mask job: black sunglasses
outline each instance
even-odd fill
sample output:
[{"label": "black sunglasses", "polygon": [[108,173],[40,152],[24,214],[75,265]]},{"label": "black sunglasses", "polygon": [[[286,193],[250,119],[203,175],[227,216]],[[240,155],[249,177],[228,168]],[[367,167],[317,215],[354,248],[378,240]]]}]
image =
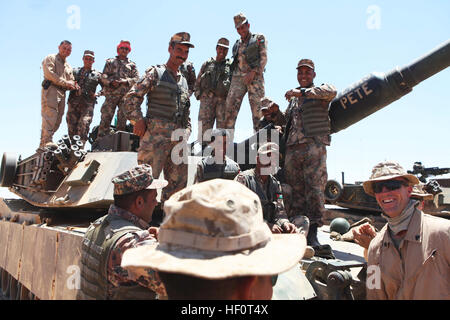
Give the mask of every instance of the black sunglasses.
[{"label": "black sunglasses", "polygon": [[373,187],[374,193],[381,193],[384,187],[389,191],[397,190],[403,186],[408,186],[408,184],[406,182],[398,180],[386,180],[388,181],[384,181],[378,182],[373,184]]}]

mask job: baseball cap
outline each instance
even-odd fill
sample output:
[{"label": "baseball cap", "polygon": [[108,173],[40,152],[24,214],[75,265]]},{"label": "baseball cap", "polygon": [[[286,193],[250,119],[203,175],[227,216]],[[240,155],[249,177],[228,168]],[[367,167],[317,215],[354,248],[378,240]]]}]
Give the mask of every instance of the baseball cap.
[{"label": "baseball cap", "polygon": [[170,40],[170,43],[175,43],[187,45],[192,48],[194,48],[194,46],[191,42],[190,44],[190,34],[186,32],[180,32],[173,35]]},{"label": "baseball cap", "polygon": [[313,61],[309,59],[301,59],[298,63],[297,69],[301,67],[302,66],[306,66],[314,70],[315,70],[315,66]]},{"label": "baseball cap", "polygon": [[238,13],[238,14],[234,16],[234,18],[235,28],[239,28],[242,25],[248,22],[247,18],[246,17],[243,13]]}]

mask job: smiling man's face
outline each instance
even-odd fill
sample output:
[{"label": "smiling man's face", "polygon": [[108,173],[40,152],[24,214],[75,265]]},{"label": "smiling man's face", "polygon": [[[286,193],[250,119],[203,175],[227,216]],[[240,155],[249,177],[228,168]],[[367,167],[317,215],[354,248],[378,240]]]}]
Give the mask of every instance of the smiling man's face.
[{"label": "smiling man's face", "polygon": [[[385,214],[391,218],[399,216],[409,203],[410,196],[412,191],[412,186],[407,186],[403,185],[399,188],[394,190],[390,190],[384,186],[380,193],[375,193],[375,197],[379,205]],[[404,179],[400,178],[396,178],[391,180],[405,181]]]}]

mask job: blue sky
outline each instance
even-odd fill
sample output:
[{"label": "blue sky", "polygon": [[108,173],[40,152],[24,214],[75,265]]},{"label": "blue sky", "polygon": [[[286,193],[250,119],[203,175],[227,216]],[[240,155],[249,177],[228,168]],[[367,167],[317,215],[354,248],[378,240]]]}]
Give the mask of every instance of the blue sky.
[{"label": "blue sky", "polygon": [[[333,83],[340,92],[373,71],[387,72],[397,66],[404,66],[450,38],[450,1],[232,1],[220,2],[202,1],[81,1],[31,0],[2,3],[0,13],[0,48],[2,53],[0,85],[2,96],[0,103],[0,152],[14,152],[26,157],[34,152],[39,143],[41,121],[40,110],[40,84],[42,80],[41,62],[46,55],[56,52],[60,40],[67,39],[73,43],[73,51],[68,60],[73,67],[80,66],[84,49],[94,50],[96,55],[95,69],[102,70],[106,59],[115,56],[118,40],[129,39],[133,48],[129,56],[137,65],[141,76],[149,66],[166,62],[168,57],[167,47],[171,35],[180,31],[188,31],[196,47],[190,51],[189,60],[193,61],[198,72],[203,62],[215,54],[215,44],[220,37],[225,36],[233,43],[238,37],[233,25],[233,15],[243,11],[248,17],[253,32],[264,33],[268,43],[268,63],[266,69],[266,95],[278,102],[283,111],[287,106],[284,93],[297,85],[295,66],[300,58],[312,58],[316,65],[316,84]],[[421,161],[427,166],[450,167],[448,85],[450,81],[450,73],[447,69],[419,84],[406,96],[358,123],[332,136],[332,145],[328,149],[328,177],[340,180],[341,172],[345,172],[347,182],[360,181],[368,177],[371,169],[377,162],[390,159],[399,161],[405,168],[412,168],[413,161]],[[246,96],[240,111],[236,126],[236,140],[241,141],[252,131],[250,109]],[[197,131],[198,101],[192,98],[191,116],[194,126],[193,138]],[[98,125],[102,98],[96,106],[93,125]],[[64,119],[55,139],[65,134],[67,129]]]}]

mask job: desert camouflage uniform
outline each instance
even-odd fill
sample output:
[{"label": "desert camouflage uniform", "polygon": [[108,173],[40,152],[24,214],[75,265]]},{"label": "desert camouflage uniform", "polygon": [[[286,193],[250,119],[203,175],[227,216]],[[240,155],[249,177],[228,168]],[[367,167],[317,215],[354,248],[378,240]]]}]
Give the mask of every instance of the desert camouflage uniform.
[{"label": "desert camouflage uniform", "polygon": [[95,105],[97,103],[95,93],[97,85],[100,84],[101,78],[101,73],[95,70],[85,70],[83,66],[74,70],[73,73],[76,81],[81,88],[81,93],[79,96],[76,90],[71,91],[68,100],[68,110],[66,116],[68,131],[70,138],[74,135],[79,135],[84,142],[87,141],[90,124],[91,124]]},{"label": "desert camouflage uniform", "polygon": [[[276,224],[281,227],[284,223],[289,222],[284,206],[282,191],[280,184],[273,175],[268,176],[265,185],[260,176],[255,169],[251,169],[239,173],[234,180],[244,185],[254,192],[259,196],[263,210],[263,217],[266,222],[272,224]],[[256,189],[252,188],[250,180],[256,181]]]},{"label": "desert camouflage uniform", "polygon": [[[202,125],[201,130],[199,130],[197,140],[202,142],[205,131],[214,127],[214,121],[216,121],[216,128],[226,128],[225,115],[226,99],[229,88],[229,82],[228,83],[228,90],[220,95],[213,90],[206,92],[202,92],[201,85],[201,81],[202,75],[206,72],[206,68],[210,63],[214,63],[216,68],[223,71],[227,66],[230,67],[230,61],[228,58],[218,63],[213,57],[202,65],[195,84],[195,96],[199,98],[200,102],[199,114],[198,115],[198,120]],[[228,77],[223,80],[224,74],[226,78],[225,72],[221,72],[217,77],[216,81],[229,81]],[[225,89],[225,86],[221,87]]]},{"label": "desert camouflage uniform", "polygon": [[138,276],[122,268],[121,265],[122,256],[125,251],[130,248],[134,248],[143,245],[150,245],[157,242],[155,238],[148,231],[149,226],[146,222],[134,215],[130,212],[122,209],[112,204],[107,214],[120,216],[122,218],[133,223],[137,227],[141,228],[143,231],[131,232],[127,233],[118,240],[110,253],[107,266],[107,272],[109,285],[108,289],[108,298],[113,298],[113,294],[112,292],[115,287],[131,285],[136,283],[144,287],[147,287],[159,295],[159,299],[167,296],[164,286],[160,280],[158,274],[153,270],[149,270],[146,276],[140,275]]},{"label": "desert camouflage uniform", "polygon": [[301,108],[305,100],[320,100],[323,108],[328,108],[328,104],[336,95],[336,90],[332,85],[324,84],[319,87],[312,87],[305,90],[305,97],[292,98],[286,113],[287,119],[291,118],[291,125],[286,145],[285,168],[285,176],[286,182],[292,187],[292,202],[290,205],[290,216],[303,215],[307,216],[312,224],[315,223],[319,226],[323,224],[321,220],[324,210],[324,190],[327,179],[326,159],[327,155],[326,146],[330,145],[330,138],[329,134],[306,138],[303,125],[303,113]]},{"label": "desert camouflage uniform", "polygon": [[58,130],[64,113],[65,105],[65,93],[67,85],[69,81],[74,81],[73,70],[66,60],[62,60],[59,54],[50,54],[43,60],[42,65],[45,79],[51,81],[51,86],[47,89],[42,88],[41,95],[41,107],[42,123],[40,143],[40,148],[44,147],[46,143],[51,142],[54,134]]},{"label": "desert camouflage uniform", "polygon": [[[117,119],[117,129],[124,131],[126,128],[126,119],[123,113],[123,97],[139,79],[139,74],[135,63],[127,58],[121,61],[118,57],[107,59],[104,68],[102,76],[104,85],[103,91],[105,96],[105,101],[102,106],[101,111],[101,120],[98,132],[99,137],[103,136],[109,133],[109,129],[117,106],[118,106]],[[112,88],[111,83],[115,80],[120,80],[122,79],[126,79],[127,83],[121,84],[116,88]]]},{"label": "desert camouflage uniform", "polygon": [[[164,177],[169,183],[167,187],[163,189],[161,200],[162,203],[169,198],[172,194],[186,186],[187,178],[187,153],[183,154],[183,159],[182,163],[178,164],[173,163],[171,156],[172,150],[175,146],[183,148],[186,147],[188,137],[191,131],[191,124],[189,114],[191,110],[187,110],[187,124],[183,127],[171,120],[147,116],[146,120],[147,128],[145,134],[140,140],[140,144],[138,152],[138,164],[146,163],[152,166],[154,177],[158,177],[163,169],[164,171]],[[158,82],[159,78],[156,67],[152,67],[146,70],[145,76],[139,80],[124,97],[123,109],[127,119],[132,120],[136,122],[144,118],[140,107],[146,94],[148,102],[150,102],[152,93]],[[183,143],[171,140],[172,132],[177,129],[186,129]],[[177,74],[177,84],[185,80],[180,71]],[[188,94],[186,90],[185,94]]]},{"label": "desert camouflage uniform", "polygon": [[246,40],[239,39],[237,43],[238,47],[237,55],[233,58],[238,60],[235,68],[233,72],[230,88],[226,101],[226,129],[234,129],[236,120],[244,97],[247,92],[252,114],[253,126],[256,131],[261,116],[259,108],[261,99],[265,96],[264,81],[263,73],[267,62],[267,43],[263,34],[258,35],[257,39],[259,46],[259,53],[260,57],[259,61],[259,65],[255,68],[256,74],[253,81],[247,86],[243,81],[245,75],[253,69],[249,66],[243,53],[247,46],[252,34],[250,31]]},{"label": "desert camouflage uniform", "polygon": [[193,93],[195,89],[194,88],[196,80],[196,74],[194,66],[192,62],[188,61],[186,61],[180,66],[180,70],[183,75],[187,81],[189,90],[189,95],[190,97]]}]

